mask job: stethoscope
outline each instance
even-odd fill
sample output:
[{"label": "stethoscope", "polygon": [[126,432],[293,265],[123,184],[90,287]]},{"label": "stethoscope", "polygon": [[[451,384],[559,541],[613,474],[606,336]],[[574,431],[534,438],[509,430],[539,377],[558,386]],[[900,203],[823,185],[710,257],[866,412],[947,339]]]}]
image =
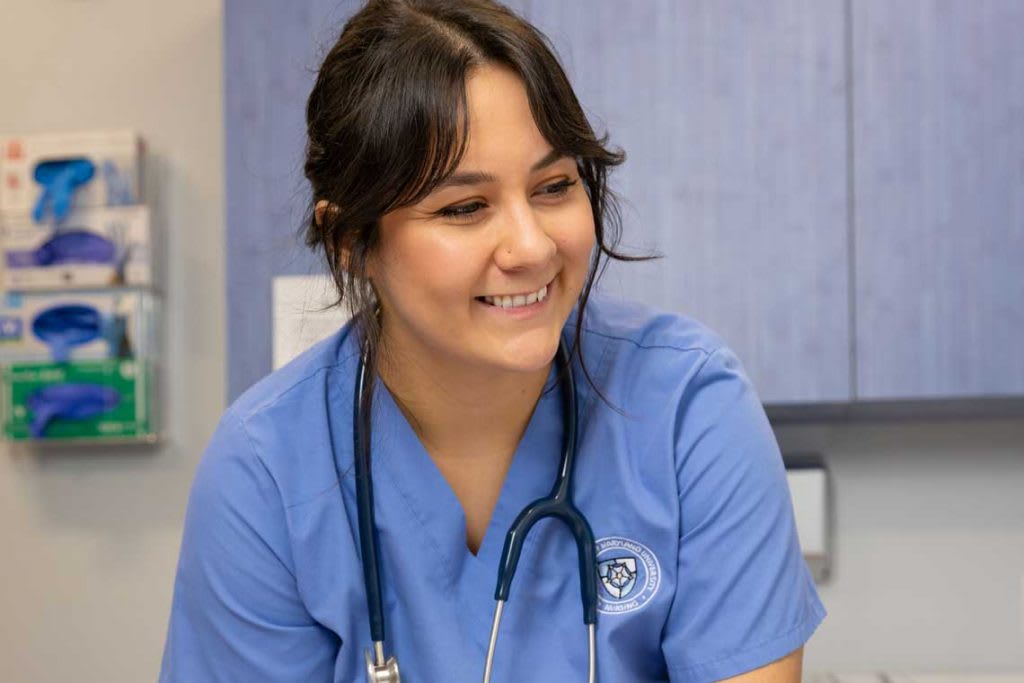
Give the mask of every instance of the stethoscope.
[{"label": "stethoscope", "polygon": [[[548,517],[558,518],[568,526],[577,544],[584,622],[588,627],[589,683],[596,682],[596,656],[597,574],[596,549],[592,531],[587,520],[572,502],[572,476],[577,444],[577,420],[576,389],[568,354],[563,343],[559,344],[558,356],[564,372],[561,388],[563,396],[563,419],[566,426],[563,451],[558,474],[550,495],[533,501],[520,512],[507,532],[500,562],[495,593],[496,603],[483,679],[484,683],[490,683],[494,656],[501,618],[525,539],[536,521]],[[370,451],[372,386],[367,382],[366,369],[369,351],[363,346],[356,375],[353,422],[359,537],[373,651],[365,650],[368,683],[400,683],[399,665],[395,656],[384,658],[385,624],[382,600],[379,545],[375,526]]]}]

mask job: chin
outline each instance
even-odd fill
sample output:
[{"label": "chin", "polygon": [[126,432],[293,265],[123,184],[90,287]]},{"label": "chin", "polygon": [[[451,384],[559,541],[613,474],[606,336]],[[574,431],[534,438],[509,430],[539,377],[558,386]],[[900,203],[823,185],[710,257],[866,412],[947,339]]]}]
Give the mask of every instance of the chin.
[{"label": "chin", "polygon": [[558,339],[557,338],[546,344],[532,344],[528,347],[507,350],[498,362],[507,370],[513,372],[531,373],[540,371],[549,367],[556,358],[558,349]]}]

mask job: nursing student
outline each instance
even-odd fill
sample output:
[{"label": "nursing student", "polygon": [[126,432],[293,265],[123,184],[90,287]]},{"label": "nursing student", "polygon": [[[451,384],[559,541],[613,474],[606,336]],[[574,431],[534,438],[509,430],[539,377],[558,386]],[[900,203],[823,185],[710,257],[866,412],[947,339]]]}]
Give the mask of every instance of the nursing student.
[{"label": "nursing student", "polygon": [[799,683],[803,646],[826,614],[800,552],[781,454],[753,385],[724,339],[695,319],[594,293],[595,281],[608,259],[636,260],[616,251],[621,229],[607,177],[625,158],[593,130],[547,40],[525,20],[490,0],[372,0],[347,22],[322,64],[306,106],[308,140],[304,170],[312,190],[305,242],[322,255],[352,319],[331,336],[245,392],[224,414],[199,466],[190,495],[160,681],[167,683],[404,681],[415,683],[603,681]]}]

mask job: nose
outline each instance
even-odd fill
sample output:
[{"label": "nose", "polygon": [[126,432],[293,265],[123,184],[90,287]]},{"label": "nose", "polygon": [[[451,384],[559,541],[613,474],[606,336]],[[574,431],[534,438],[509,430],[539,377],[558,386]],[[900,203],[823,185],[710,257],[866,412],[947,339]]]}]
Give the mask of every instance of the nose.
[{"label": "nose", "polygon": [[504,222],[494,256],[495,261],[502,270],[515,271],[547,266],[557,251],[557,245],[542,218],[528,202],[510,207],[507,218]]}]

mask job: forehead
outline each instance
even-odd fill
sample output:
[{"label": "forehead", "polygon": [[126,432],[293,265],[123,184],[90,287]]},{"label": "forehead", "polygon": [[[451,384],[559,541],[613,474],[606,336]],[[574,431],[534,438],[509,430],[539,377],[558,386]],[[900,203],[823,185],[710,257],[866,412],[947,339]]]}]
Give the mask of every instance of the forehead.
[{"label": "forehead", "polygon": [[487,64],[473,70],[466,81],[466,91],[469,125],[467,144],[460,168],[488,171],[497,164],[520,163],[530,167],[551,148],[535,123],[524,84],[516,74],[505,67]]}]

